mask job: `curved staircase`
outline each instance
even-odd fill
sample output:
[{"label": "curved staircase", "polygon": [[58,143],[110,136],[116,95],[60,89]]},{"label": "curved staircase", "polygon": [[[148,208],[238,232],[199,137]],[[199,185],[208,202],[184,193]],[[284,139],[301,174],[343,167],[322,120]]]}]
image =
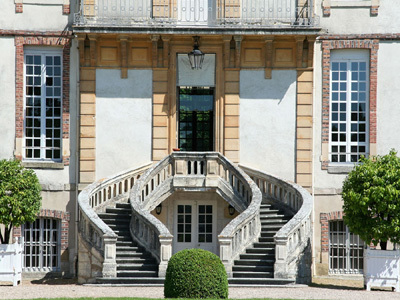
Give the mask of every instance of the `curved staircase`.
[{"label": "curved staircase", "polygon": [[261,230],[261,234],[257,242],[250,247],[247,248],[245,253],[241,254],[239,259],[234,261],[233,270],[233,278],[228,279],[231,286],[244,285],[278,285],[294,283],[294,280],[278,279],[274,278],[275,249],[274,236],[290,219],[292,215],[284,212],[283,210],[276,209],[270,204],[261,204],[260,210]]},{"label": "curved staircase", "polygon": [[[149,165],[126,171],[111,177],[99,180],[86,188],[79,194],[79,247],[82,259],[78,261],[78,282],[83,283],[93,283],[115,285],[162,285],[169,259],[172,253],[173,236],[165,225],[150,212],[176,191],[215,191],[240,213],[218,234],[219,254],[229,276],[229,284],[233,286],[245,285],[278,285],[296,283],[308,283],[311,277],[311,233],[312,199],[310,194],[299,186],[263,172],[245,167],[234,165],[218,152],[175,152],[153,166]],[[86,263],[91,261],[95,261],[90,266]]]},{"label": "curved staircase", "polygon": [[117,277],[106,278],[102,277],[96,278],[96,282],[101,284],[124,285],[154,285],[163,284],[164,279],[158,277],[158,263],[145,249],[132,240],[129,229],[129,225],[131,217],[131,207],[129,202],[127,203],[116,203],[116,207],[107,207],[105,213],[99,213],[98,216],[117,234],[116,251]]}]

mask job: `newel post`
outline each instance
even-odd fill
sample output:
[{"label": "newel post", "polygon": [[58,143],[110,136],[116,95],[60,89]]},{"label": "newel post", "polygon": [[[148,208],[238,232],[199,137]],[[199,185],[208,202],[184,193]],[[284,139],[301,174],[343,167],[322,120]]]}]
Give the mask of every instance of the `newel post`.
[{"label": "newel post", "polygon": [[233,248],[232,250],[233,244],[233,237],[227,237],[219,236],[218,238],[220,246],[220,258],[225,267],[225,269],[227,273],[228,278],[232,278],[233,274],[232,273],[233,260],[232,258]]},{"label": "newel post", "polygon": [[287,243],[287,237],[279,237],[275,236],[275,247],[276,251],[274,269],[274,278],[287,278],[289,277],[288,270],[288,263],[287,258],[288,254]]},{"label": "newel post", "polygon": [[159,273],[158,271],[159,277],[165,277],[169,259],[171,258],[172,254],[172,236],[170,237],[164,237],[160,236],[159,238],[160,244],[160,256]]},{"label": "newel post", "polygon": [[103,269],[102,271],[103,277],[116,277],[117,275],[116,253],[116,248],[117,236],[113,235],[112,236],[108,235],[104,235],[103,237],[104,241],[104,254]]}]

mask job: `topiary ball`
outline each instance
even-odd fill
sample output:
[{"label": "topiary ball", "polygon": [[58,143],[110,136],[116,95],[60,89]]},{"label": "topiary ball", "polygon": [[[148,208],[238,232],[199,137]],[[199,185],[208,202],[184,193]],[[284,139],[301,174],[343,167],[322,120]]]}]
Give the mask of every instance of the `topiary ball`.
[{"label": "topiary ball", "polygon": [[224,266],[218,256],[208,251],[200,249],[187,249],[178,252],[171,257],[168,264],[164,286],[164,296],[167,298],[228,298],[228,284],[227,275]]}]

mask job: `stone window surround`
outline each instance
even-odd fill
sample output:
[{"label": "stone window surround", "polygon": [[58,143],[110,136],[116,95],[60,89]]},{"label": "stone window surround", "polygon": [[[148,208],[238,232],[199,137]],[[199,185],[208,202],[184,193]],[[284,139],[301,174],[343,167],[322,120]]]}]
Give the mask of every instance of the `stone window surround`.
[{"label": "stone window surround", "polygon": [[[41,209],[37,216],[39,218],[43,217],[56,219],[61,220],[61,227],[60,231],[61,241],[61,251],[69,249],[68,248],[69,227],[70,217],[70,213],[56,210],[45,209]],[[22,236],[22,232],[21,227],[14,227],[13,230],[13,238],[15,239]]]},{"label": "stone window surround", "polygon": [[376,116],[377,96],[377,64],[379,44],[379,40],[377,39],[364,38],[360,35],[359,39],[346,39],[339,37],[336,39],[327,39],[322,41],[322,50],[323,54],[322,69],[323,76],[322,83],[322,150],[321,161],[323,170],[328,170],[328,173],[337,174],[347,174],[355,165],[351,163],[347,164],[334,163],[330,163],[329,158],[329,135],[330,113],[329,109],[330,105],[330,60],[331,50],[342,49],[370,49],[370,71],[369,75],[370,79],[369,100],[370,101],[369,108],[369,144],[369,151],[370,155],[376,155],[377,120]]},{"label": "stone window surround", "polygon": [[70,14],[70,0],[14,0],[15,6],[15,12],[18,13],[23,13],[23,4],[32,5],[62,5],[63,9],[63,14],[66,15]]},{"label": "stone window surround", "polygon": [[[70,85],[69,81],[70,65],[70,37],[63,37],[65,34],[61,33],[48,33],[49,36],[29,35],[15,36],[16,58],[16,127],[16,142],[15,157],[20,160],[22,160],[22,142],[24,126],[24,57],[24,46],[62,46],[63,63],[63,73],[62,77],[63,84],[62,107],[62,143],[63,147],[62,152],[62,164],[65,166],[69,165],[70,158],[69,149],[70,112],[69,111],[69,89]],[[36,164],[41,164],[46,168],[61,168],[60,164],[54,165],[54,162],[36,160],[34,161],[30,161]],[[33,168],[36,166],[27,164]]]},{"label": "stone window surround", "polygon": [[371,16],[377,16],[380,4],[380,0],[323,0],[322,6],[323,12],[323,16],[325,17],[329,17],[331,13],[331,8],[368,8],[369,6]]}]

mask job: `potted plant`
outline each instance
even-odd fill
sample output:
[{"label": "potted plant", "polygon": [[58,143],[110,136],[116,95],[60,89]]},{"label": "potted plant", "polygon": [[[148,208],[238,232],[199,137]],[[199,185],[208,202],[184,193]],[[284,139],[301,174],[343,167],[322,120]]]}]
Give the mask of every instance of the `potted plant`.
[{"label": "potted plant", "polygon": [[14,286],[21,280],[22,264],[22,242],[13,244],[9,244],[11,237],[11,233],[14,226],[18,227],[27,222],[33,222],[39,212],[41,205],[41,187],[38,179],[35,173],[31,170],[25,169],[18,160],[0,160],[0,224],[4,225],[0,227],[0,281],[13,281]]},{"label": "potted plant", "polygon": [[[397,155],[397,151],[392,150],[387,155],[368,158],[363,157],[344,181],[342,197],[344,202],[343,206],[344,220],[350,231],[358,235],[365,241],[367,248],[364,254],[364,280],[367,290],[370,290],[371,286],[388,286],[400,291],[400,251],[396,250],[396,246],[400,241],[400,159]],[[378,245],[379,242],[381,250],[371,249],[368,245]],[[393,250],[387,250],[387,245],[389,241],[392,245]]]}]

